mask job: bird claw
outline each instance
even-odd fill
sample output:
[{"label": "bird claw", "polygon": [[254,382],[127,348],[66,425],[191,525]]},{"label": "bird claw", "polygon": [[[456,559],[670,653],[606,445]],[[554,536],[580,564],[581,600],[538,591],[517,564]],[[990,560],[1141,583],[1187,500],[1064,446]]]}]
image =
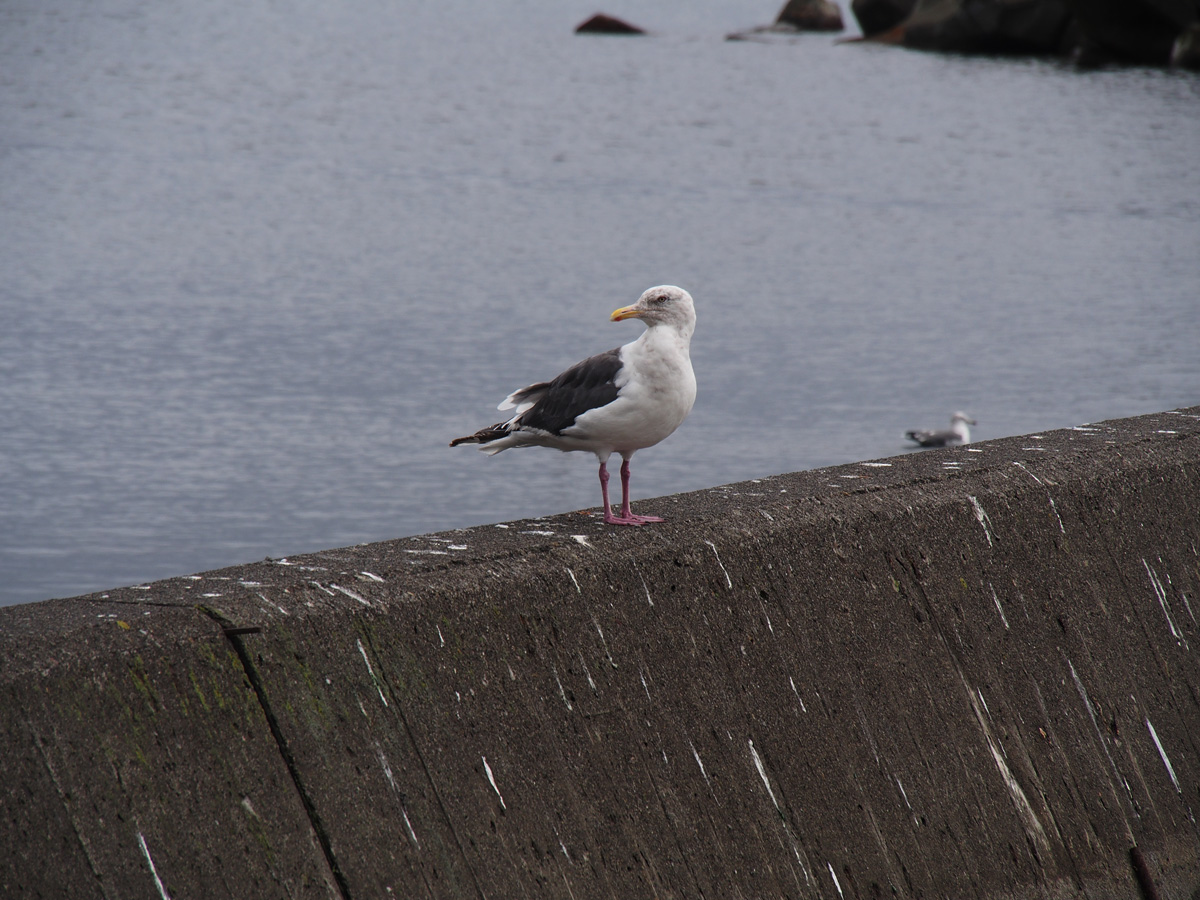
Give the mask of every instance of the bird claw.
[{"label": "bird claw", "polygon": [[644,524],[665,521],[662,517],[638,515],[632,513],[627,516],[607,515],[603,518],[606,524],[617,525],[625,525],[640,526]]}]

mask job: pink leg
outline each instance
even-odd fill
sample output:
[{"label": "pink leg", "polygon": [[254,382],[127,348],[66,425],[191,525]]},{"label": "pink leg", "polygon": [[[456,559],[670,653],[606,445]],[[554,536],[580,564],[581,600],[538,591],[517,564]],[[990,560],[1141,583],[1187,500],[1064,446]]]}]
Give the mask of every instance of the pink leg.
[{"label": "pink leg", "polygon": [[604,509],[604,520],[606,524],[639,526],[647,521],[663,521],[658,519],[633,515],[628,509],[628,462],[623,463],[622,470],[623,500],[622,513],[619,517],[613,513],[610,504],[608,489],[609,475],[605,461],[601,462],[599,468],[599,476],[601,485]]},{"label": "pink leg", "polygon": [[653,516],[637,515],[632,512],[630,506],[630,465],[629,460],[625,459],[620,469],[621,474],[623,497],[621,518],[640,524],[651,522],[663,522],[664,518]]},{"label": "pink leg", "polygon": [[601,461],[599,465],[599,478],[602,492],[604,516],[605,522],[610,522],[614,518],[611,509],[608,491],[608,484],[610,477],[607,469],[606,462]]}]

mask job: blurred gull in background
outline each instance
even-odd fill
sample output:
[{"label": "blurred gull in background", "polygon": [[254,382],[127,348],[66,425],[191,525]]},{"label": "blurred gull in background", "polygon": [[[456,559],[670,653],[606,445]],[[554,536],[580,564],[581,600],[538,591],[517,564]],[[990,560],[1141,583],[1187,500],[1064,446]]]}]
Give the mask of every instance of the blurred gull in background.
[{"label": "blurred gull in background", "polygon": [[951,429],[943,430],[911,430],[906,432],[906,437],[922,447],[938,447],[970,443],[970,436],[969,425],[977,425],[976,421],[961,411],[957,411],[951,416]]}]

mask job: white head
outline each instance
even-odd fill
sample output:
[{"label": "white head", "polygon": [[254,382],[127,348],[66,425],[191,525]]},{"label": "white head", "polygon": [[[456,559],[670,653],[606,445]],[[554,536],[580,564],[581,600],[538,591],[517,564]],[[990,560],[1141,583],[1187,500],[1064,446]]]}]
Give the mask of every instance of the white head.
[{"label": "white head", "polygon": [[692,297],[688,292],[676,286],[664,285],[647,289],[635,304],[621,308],[613,312],[609,318],[613,321],[619,321],[630,318],[639,318],[646,322],[648,326],[665,325],[673,327],[686,338],[690,338],[695,326],[696,318]]},{"label": "white head", "polygon": [[962,443],[970,443],[970,431],[968,426],[977,424],[976,420],[971,418],[961,411],[956,411],[951,418],[952,429],[959,437]]}]

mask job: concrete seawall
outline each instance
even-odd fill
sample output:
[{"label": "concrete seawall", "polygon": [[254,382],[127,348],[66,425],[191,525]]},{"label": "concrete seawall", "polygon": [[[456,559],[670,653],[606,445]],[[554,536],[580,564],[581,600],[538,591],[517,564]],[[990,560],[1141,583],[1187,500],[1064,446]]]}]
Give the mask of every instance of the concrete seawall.
[{"label": "concrete seawall", "polygon": [[275,560],[79,598],[0,609],[0,845],[0,896],[61,898],[723,897],[1196,898],[1200,880],[1200,407],[1080,428],[777,477],[641,502],[640,511],[668,515],[666,525],[614,530],[578,513]]}]

